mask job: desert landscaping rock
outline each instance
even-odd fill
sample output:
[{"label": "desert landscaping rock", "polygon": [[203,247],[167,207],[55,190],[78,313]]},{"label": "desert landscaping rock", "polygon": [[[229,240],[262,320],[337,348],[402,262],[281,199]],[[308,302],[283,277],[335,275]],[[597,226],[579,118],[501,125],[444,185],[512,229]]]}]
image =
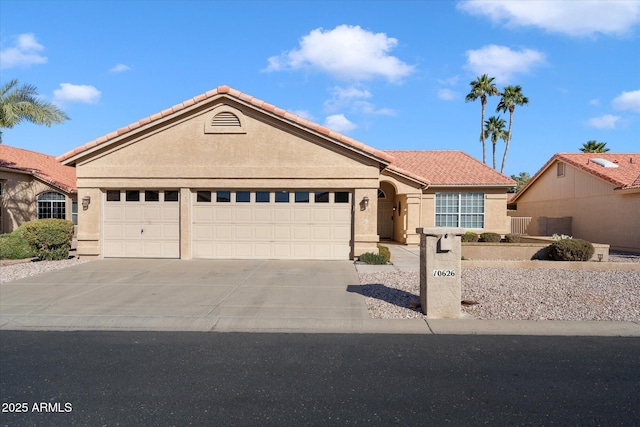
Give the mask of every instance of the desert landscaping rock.
[{"label": "desert landscaping rock", "polygon": [[[606,321],[640,321],[640,271],[578,271],[553,269],[464,268],[462,272],[462,300],[473,301],[479,304],[461,306],[462,310],[477,319],[490,320],[560,320],[583,321],[587,320]],[[374,318],[394,319],[424,317],[419,307],[413,308],[412,301],[419,301],[419,272],[381,272],[359,274],[369,313]]]},{"label": "desert landscaping rock", "polygon": [[4,283],[16,280],[35,275],[57,270],[89,261],[76,258],[71,258],[71,259],[59,261],[44,261],[30,260],[23,262],[16,262],[6,265],[0,265],[0,283]]}]

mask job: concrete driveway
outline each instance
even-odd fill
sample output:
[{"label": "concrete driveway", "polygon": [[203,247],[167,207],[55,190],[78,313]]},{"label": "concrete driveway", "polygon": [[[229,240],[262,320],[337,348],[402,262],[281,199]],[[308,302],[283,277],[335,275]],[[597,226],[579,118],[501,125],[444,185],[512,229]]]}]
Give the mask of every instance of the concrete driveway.
[{"label": "concrete driveway", "polygon": [[[380,332],[380,328],[397,331],[396,322],[373,320],[368,315],[364,297],[348,287],[359,283],[353,263],[348,261],[214,260],[177,260],[110,259],[93,261],[61,270],[6,283],[0,285],[0,329],[89,330],[143,330],[324,332]],[[423,321],[397,324],[405,332],[427,332],[427,327]]]}]

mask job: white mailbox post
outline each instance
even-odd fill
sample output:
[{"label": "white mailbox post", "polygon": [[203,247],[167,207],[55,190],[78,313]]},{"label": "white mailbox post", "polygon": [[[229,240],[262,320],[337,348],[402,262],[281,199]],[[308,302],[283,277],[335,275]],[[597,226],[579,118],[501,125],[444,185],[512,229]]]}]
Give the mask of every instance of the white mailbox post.
[{"label": "white mailbox post", "polygon": [[420,235],[420,300],[423,313],[429,318],[461,318],[461,236],[465,230],[461,228],[431,227],[429,228],[419,228],[415,231]]}]

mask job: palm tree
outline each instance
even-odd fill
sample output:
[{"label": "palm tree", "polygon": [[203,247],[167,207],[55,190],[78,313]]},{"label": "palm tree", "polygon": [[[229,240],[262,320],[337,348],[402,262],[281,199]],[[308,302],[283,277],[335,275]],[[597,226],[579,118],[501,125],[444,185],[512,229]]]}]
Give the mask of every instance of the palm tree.
[{"label": "palm tree", "polygon": [[[54,105],[43,101],[39,98],[36,86],[25,84],[18,86],[18,81],[15,79],[0,87],[0,129],[12,128],[24,120],[41,125],[51,126],[52,123],[61,123],[69,118],[64,112]],[[0,143],[2,142],[1,131],[0,132]]]},{"label": "palm tree", "polygon": [[493,77],[489,78],[487,74],[478,77],[475,81],[470,82],[471,90],[469,94],[465,98],[465,102],[474,101],[480,98],[482,110],[481,119],[481,140],[483,148],[483,163],[486,163],[486,148],[484,134],[484,124],[485,108],[487,101],[487,96],[495,96],[501,94],[493,82],[494,78]]},{"label": "palm tree", "polygon": [[584,153],[604,153],[610,151],[610,149],[606,147],[606,142],[598,142],[595,140],[591,140],[586,143],[583,144],[582,148],[580,148],[580,151]]},{"label": "palm tree", "polygon": [[501,117],[491,116],[485,123],[484,138],[489,137],[492,143],[493,153],[493,168],[496,169],[496,144],[499,138],[506,142],[507,138],[507,133],[504,128],[505,128],[505,120],[500,118]]},{"label": "palm tree", "polygon": [[497,112],[504,112],[509,111],[510,115],[509,122],[508,135],[502,162],[501,173],[503,173],[506,161],[507,153],[510,145],[512,134],[513,113],[516,105],[520,106],[529,104],[529,99],[522,94],[522,89],[520,85],[515,86],[506,86],[501,94],[501,99],[496,109]]}]

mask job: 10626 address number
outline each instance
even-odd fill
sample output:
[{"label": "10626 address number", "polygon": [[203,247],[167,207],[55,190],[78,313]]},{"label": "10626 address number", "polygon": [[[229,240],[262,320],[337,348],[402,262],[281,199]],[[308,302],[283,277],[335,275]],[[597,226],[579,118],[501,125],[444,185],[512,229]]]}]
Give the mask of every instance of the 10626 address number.
[{"label": "10626 address number", "polygon": [[455,270],[438,269],[434,269],[436,270],[433,270],[433,277],[455,277],[456,275]]}]

